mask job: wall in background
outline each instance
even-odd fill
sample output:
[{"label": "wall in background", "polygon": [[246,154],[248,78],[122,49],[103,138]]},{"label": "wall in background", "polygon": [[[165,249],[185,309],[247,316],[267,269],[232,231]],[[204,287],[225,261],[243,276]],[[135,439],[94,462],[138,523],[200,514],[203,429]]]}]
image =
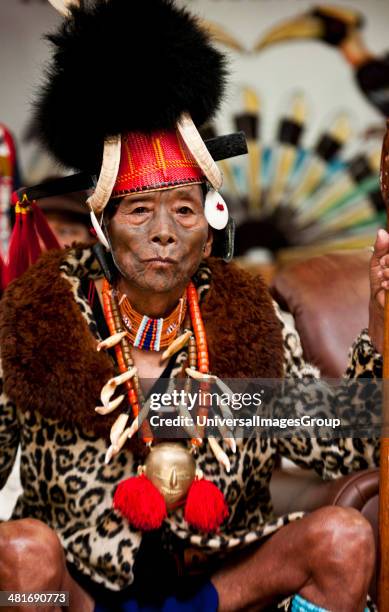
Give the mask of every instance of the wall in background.
[{"label": "wall in background", "polygon": [[[285,43],[265,51],[260,55],[229,52],[232,76],[227,99],[220,117],[220,128],[229,129],[231,110],[236,110],[241,103],[238,93],[239,88],[244,85],[254,87],[260,95],[263,106],[265,139],[272,139],[276,120],[288,95],[293,89],[302,88],[308,93],[311,111],[306,138],[308,143],[320,125],[326,122],[333,109],[346,108],[353,112],[357,132],[372,124],[381,122],[382,118],[362,96],[355,85],[351,69],[340,57],[337,51],[323,44],[311,42]],[[32,94],[41,74],[41,67],[48,55],[48,44],[42,40],[42,34],[53,27],[60,18],[48,3],[34,2],[24,3],[19,0],[2,0],[0,4],[0,92],[0,119],[10,127],[17,137],[23,170],[31,163],[31,147],[20,147],[20,139],[27,122]],[[179,0],[205,18],[220,24],[250,50],[255,42],[263,33],[280,20],[297,14],[316,4],[308,0]],[[364,35],[366,42],[373,52],[380,54],[389,48],[388,32],[389,18],[389,3],[384,0],[345,0],[336,3],[330,0],[325,4],[342,5],[360,10],[366,17]]]},{"label": "wall in background", "polygon": [[42,72],[42,66],[48,56],[48,45],[42,38],[44,32],[51,30],[60,19],[55,10],[48,3],[33,2],[25,4],[18,0],[1,0],[0,6],[0,121],[5,123],[12,131],[16,137],[23,171],[31,161],[32,147],[21,146],[21,137],[28,120],[34,90]]},{"label": "wall in background", "polygon": [[[311,108],[311,114],[306,136],[308,143],[321,123],[325,123],[333,109],[346,108],[354,114],[356,130],[362,130],[368,125],[382,120],[380,115],[363,97],[356,86],[351,68],[341,57],[337,50],[317,41],[284,42],[266,50],[261,54],[249,53],[245,55],[235,52],[229,53],[233,75],[229,99],[225,105],[224,116],[229,116],[225,109],[240,103],[236,98],[236,90],[242,85],[254,86],[262,100],[265,119],[264,128],[265,139],[273,138],[275,122],[289,93],[294,89],[302,89],[307,93]],[[302,0],[186,0],[183,4],[190,6],[205,18],[222,24],[228,32],[234,35],[249,51],[263,34],[276,24],[320,4],[349,7],[359,11],[366,16],[366,24],[363,31],[365,41],[370,50],[379,55],[389,50],[388,28],[389,24],[389,4],[383,0],[352,0],[317,2]]]}]

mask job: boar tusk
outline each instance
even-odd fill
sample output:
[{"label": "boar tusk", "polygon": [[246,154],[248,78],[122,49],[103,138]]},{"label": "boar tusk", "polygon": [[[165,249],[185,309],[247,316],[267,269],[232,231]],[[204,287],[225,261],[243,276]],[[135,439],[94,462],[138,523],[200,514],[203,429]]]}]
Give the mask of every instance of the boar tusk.
[{"label": "boar tusk", "polygon": [[192,335],[192,331],[188,330],[181,335],[173,341],[171,345],[166,349],[162,355],[162,360],[168,359],[186,345]]},{"label": "boar tusk", "polygon": [[118,441],[126,426],[129,416],[130,415],[124,413],[120,414],[111,428],[110,435],[111,444],[115,446],[117,445]]},{"label": "boar tusk", "polygon": [[108,407],[109,402],[117,387],[125,382],[129,380],[134,376],[137,371],[136,367],[133,367],[125,372],[115,377],[110,379],[104,386],[101,392],[100,397],[102,403],[104,407]]},{"label": "boar tusk", "polygon": [[110,336],[104,340],[99,342],[97,346],[97,350],[98,352],[104,349],[112,348],[113,347],[120,342],[123,338],[127,336],[127,331],[122,331],[124,332],[118,332]]},{"label": "boar tusk", "polygon": [[189,376],[196,380],[202,381],[206,381],[211,382],[216,380],[216,376],[209,374],[202,373],[197,370],[190,368],[186,368],[185,371]]},{"label": "boar tusk", "polygon": [[116,398],[110,402],[109,402],[107,406],[99,406],[95,408],[96,412],[101,415],[105,415],[110,413],[114,411],[122,402],[125,396],[126,395],[121,395]]}]

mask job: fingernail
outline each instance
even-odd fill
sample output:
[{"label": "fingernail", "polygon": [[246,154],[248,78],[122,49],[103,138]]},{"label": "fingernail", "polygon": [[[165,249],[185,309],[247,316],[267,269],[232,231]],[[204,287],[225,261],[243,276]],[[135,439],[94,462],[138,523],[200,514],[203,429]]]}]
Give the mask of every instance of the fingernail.
[{"label": "fingernail", "polygon": [[383,271],[379,270],[381,271],[378,271],[378,277],[381,278],[383,277]]}]

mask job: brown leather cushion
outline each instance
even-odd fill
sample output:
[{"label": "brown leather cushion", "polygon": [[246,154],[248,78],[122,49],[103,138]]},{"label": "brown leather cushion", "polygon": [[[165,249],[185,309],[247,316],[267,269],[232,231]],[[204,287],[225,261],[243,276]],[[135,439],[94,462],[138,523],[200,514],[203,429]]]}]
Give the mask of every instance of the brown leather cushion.
[{"label": "brown leather cushion", "polygon": [[278,515],[299,510],[312,511],[324,505],[338,505],[346,507],[353,507],[362,511],[369,500],[378,494],[378,469],[364,470],[339,479],[323,481],[315,472],[308,470],[302,470],[298,468],[288,468],[274,471],[270,485],[275,512]]},{"label": "brown leather cushion", "polygon": [[353,341],[362,328],[366,327],[368,322],[369,282],[369,264],[371,253],[366,249],[361,250],[341,251],[309,259],[286,267],[276,274],[271,287],[272,294],[281,307],[293,315],[301,338],[305,359],[319,368],[323,376],[328,378],[341,376],[345,369],[348,351]]},{"label": "brown leather cushion", "polygon": [[[270,486],[276,516],[295,511],[302,510],[309,512],[326,505],[336,505],[344,507],[352,507],[360,511],[363,515],[372,525],[376,544],[376,548],[378,552],[378,511],[379,469],[373,469],[357,472],[352,475],[329,481],[322,481],[314,472],[297,469],[274,470]],[[372,578],[369,591],[373,601],[377,601],[377,565],[376,570]]]}]

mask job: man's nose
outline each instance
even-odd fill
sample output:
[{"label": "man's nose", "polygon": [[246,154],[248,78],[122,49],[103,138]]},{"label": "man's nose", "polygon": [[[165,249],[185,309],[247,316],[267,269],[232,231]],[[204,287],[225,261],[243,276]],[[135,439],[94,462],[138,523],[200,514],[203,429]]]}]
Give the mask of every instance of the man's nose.
[{"label": "man's nose", "polygon": [[176,242],[176,235],[174,223],[169,213],[161,207],[154,215],[151,227],[151,241],[158,244],[164,245],[172,244]]}]

